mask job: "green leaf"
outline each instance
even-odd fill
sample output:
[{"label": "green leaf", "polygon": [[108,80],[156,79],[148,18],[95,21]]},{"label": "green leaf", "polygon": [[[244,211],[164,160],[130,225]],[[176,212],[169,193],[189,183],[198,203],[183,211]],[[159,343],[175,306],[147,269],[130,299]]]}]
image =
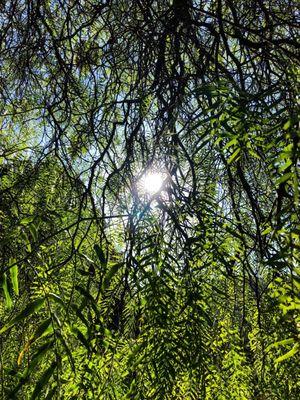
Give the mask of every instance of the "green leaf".
[{"label": "green leaf", "polygon": [[260,234],[265,235],[266,235],[270,233],[270,231],[271,233],[273,229],[271,228],[273,227],[269,227],[267,228]]},{"label": "green leaf", "polygon": [[122,263],[118,263],[111,266],[105,276],[103,282],[103,289],[107,289],[109,286],[111,281],[114,276],[124,264],[123,261]]},{"label": "green leaf", "polygon": [[28,374],[31,372],[43,357],[53,346],[55,342],[53,339],[51,339],[42,345],[37,349],[33,355],[28,369],[26,372]]},{"label": "green leaf", "polygon": [[232,154],[228,160],[228,164],[232,164],[235,160],[236,161],[239,156],[239,154],[241,150],[240,148],[239,148],[235,150],[233,154]]},{"label": "green leaf", "polygon": [[[14,292],[18,297],[19,294],[18,275],[18,266],[16,265],[12,265],[14,266],[10,267],[10,276]],[[15,264],[16,260],[13,259],[12,262],[12,264]]]},{"label": "green leaf", "polygon": [[279,357],[275,360],[275,363],[279,363],[286,360],[290,358],[296,354],[298,353],[299,349],[299,343],[296,343],[290,351]]},{"label": "green leaf", "polygon": [[32,251],[31,244],[26,233],[25,231],[24,233],[23,229],[20,233],[20,237],[22,238],[25,243],[27,251],[30,252]]},{"label": "green leaf", "polygon": [[284,130],[288,130],[290,128],[291,124],[291,119],[290,119],[284,124],[283,128]]},{"label": "green leaf", "polygon": [[[9,290],[7,278],[6,273],[4,273],[2,277],[2,288],[4,293],[5,299],[5,304],[7,309],[11,309],[13,303],[12,300]],[[0,332],[1,334],[1,329]]]},{"label": "green leaf", "polygon": [[31,397],[32,400],[36,400],[37,396],[39,395],[43,388],[48,382],[52,375],[57,365],[57,363],[55,360],[50,366],[50,367],[45,370],[40,378],[37,383]]},{"label": "green leaf", "polygon": [[273,343],[266,348],[267,353],[270,349],[288,345],[293,344],[295,340],[293,339],[295,338],[288,338],[290,339],[285,339],[281,341]]},{"label": "green leaf", "polygon": [[91,294],[86,290],[82,287],[78,285],[76,285],[75,288],[79,293],[85,297],[85,298],[93,303],[95,302],[95,301]]},{"label": "green leaf", "polygon": [[[39,326],[32,337],[32,339],[30,340],[34,341],[46,333],[46,334],[53,331],[52,323],[52,319],[51,318],[47,318],[49,319],[44,320]],[[48,329],[50,326],[50,330]]]},{"label": "green leaf", "polygon": [[287,181],[291,178],[292,174],[293,173],[287,173],[285,174],[278,179],[277,178],[276,185],[280,185],[280,184],[285,182]]},{"label": "green leaf", "polygon": [[29,230],[32,237],[35,242],[37,241],[37,230],[35,225],[34,224],[30,224],[29,226]]},{"label": "green leaf", "polygon": [[89,343],[87,339],[83,333],[80,329],[76,327],[72,327],[71,329],[72,331],[79,340],[87,349],[89,352],[90,348]]},{"label": "green leaf", "polygon": [[52,400],[54,397],[54,395],[57,390],[57,385],[55,385],[55,387],[51,389],[47,395],[48,396],[44,399],[47,400]]},{"label": "green leaf", "polygon": [[237,143],[237,138],[235,138],[231,140],[223,147],[223,150],[230,148],[232,146],[237,144],[238,142]]},{"label": "green leaf", "polygon": [[82,296],[84,296],[87,301],[90,301],[92,307],[96,315],[99,317],[99,312],[97,304],[95,300],[89,292],[82,287],[78,285],[76,285],[75,288]]},{"label": "green leaf", "polygon": [[291,159],[288,159],[279,169],[280,174],[282,172],[283,172],[293,164],[291,163],[293,163]]},{"label": "green leaf", "polygon": [[101,264],[101,266],[106,266],[107,262],[105,255],[103,251],[98,244],[95,244],[94,247],[94,249],[96,253]]},{"label": "green leaf", "polygon": [[81,252],[79,254],[84,258],[85,258],[86,261],[88,261],[88,263],[93,264],[95,264],[95,262],[85,254]]},{"label": "green leaf", "polygon": [[65,307],[65,304],[61,298],[61,297],[54,293],[51,292],[47,294],[47,297],[53,300],[60,305],[64,307]]},{"label": "green leaf", "polygon": [[17,364],[20,365],[24,356],[24,355],[29,349],[32,343],[45,334],[47,334],[53,331],[53,326],[51,325],[52,319],[50,318],[41,323],[35,332],[30,338],[19,355],[18,358]]},{"label": "green leaf", "polygon": [[45,300],[44,298],[40,298],[32,302],[19,314],[8,323],[1,328],[0,333],[0,334],[3,333],[17,323],[21,321],[27,317],[35,312],[37,312],[43,305]]},{"label": "green leaf", "polygon": [[88,321],[84,316],[79,307],[75,304],[71,304],[72,309],[74,310],[78,318],[83,322],[85,326],[87,326],[88,329],[90,325],[90,323]]},{"label": "green leaf", "polygon": [[75,373],[75,364],[74,357],[73,359],[72,353],[67,344],[65,340],[60,331],[57,331],[56,333],[66,352],[72,369]]},{"label": "green leaf", "polygon": [[20,224],[25,226],[31,223],[35,218],[34,216],[30,216],[30,217],[23,218],[20,222]]}]

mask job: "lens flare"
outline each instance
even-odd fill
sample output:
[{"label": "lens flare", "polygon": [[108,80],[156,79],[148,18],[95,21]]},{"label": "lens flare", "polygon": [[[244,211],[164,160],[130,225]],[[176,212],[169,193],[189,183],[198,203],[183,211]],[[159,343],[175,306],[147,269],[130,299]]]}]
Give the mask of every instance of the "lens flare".
[{"label": "lens flare", "polygon": [[162,174],[158,172],[148,172],[148,173],[144,175],[141,179],[141,186],[142,190],[144,193],[148,193],[151,195],[153,195],[159,192],[162,188],[164,179],[163,174]]}]

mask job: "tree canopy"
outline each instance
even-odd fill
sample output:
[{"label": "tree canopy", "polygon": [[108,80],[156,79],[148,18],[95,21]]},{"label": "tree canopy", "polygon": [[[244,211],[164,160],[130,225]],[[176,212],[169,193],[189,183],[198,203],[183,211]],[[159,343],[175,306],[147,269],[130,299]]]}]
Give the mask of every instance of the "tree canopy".
[{"label": "tree canopy", "polygon": [[288,0],[159,0],[14,0],[0,4],[0,378],[2,399],[268,400],[299,399],[300,300],[299,147],[299,13],[296,1]]}]

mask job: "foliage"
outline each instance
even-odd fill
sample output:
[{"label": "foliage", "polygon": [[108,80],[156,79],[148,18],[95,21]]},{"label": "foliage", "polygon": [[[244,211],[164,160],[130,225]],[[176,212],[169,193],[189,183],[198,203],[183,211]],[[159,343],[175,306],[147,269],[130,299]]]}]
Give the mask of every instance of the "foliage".
[{"label": "foliage", "polygon": [[[0,148],[0,389],[2,399],[116,399],[297,400],[299,395],[300,316],[299,131],[299,73],[297,7],[294,1],[213,1],[169,0],[155,1],[15,0],[1,5]],[[150,171],[160,172],[164,178],[161,190],[153,194],[142,191],[140,181]]]}]

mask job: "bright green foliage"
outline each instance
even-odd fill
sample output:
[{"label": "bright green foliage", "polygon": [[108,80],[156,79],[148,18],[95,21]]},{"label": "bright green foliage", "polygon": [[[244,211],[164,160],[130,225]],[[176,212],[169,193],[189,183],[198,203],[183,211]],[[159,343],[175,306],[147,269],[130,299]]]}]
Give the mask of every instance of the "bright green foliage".
[{"label": "bright green foliage", "polygon": [[[299,68],[296,3],[292,1],[194,1],[190,0],[134,1],[25,1],[17,0],[0,6],[1,57],[0,94],[0,399],[192,400],[299,400],[300,337],[299,98]],[[148,172],[162,175],[162,187],[154,193],[145,189],[141,183]]]}]

